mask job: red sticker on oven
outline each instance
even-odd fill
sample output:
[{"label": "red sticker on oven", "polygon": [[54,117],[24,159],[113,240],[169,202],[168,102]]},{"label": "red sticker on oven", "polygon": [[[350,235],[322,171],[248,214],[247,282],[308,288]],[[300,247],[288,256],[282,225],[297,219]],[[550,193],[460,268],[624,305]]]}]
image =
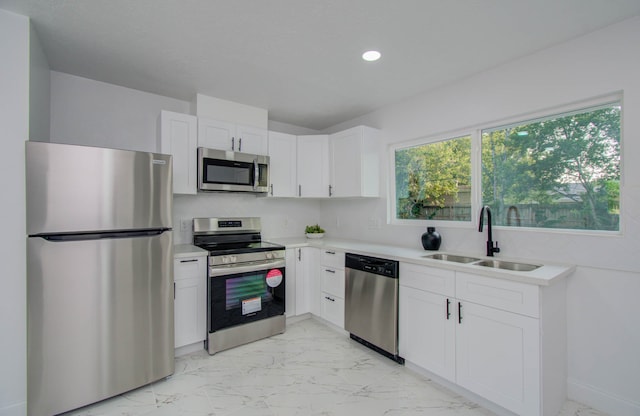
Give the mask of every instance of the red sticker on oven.
[{"label": "red sticker on oven", "polygon": [[268,286],[274,288],[280,285],[282,281],[283,277],[283,276],[282,272],[278,269],[272,269],[267,273],[266,277],[266,281]]}]

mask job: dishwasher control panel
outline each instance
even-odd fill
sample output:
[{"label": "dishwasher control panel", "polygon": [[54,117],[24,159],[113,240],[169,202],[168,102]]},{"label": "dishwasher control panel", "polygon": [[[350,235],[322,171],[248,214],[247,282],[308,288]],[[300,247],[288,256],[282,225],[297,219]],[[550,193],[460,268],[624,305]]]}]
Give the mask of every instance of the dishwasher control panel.
[{"label": "dishwasher control panel", "polygon": [[398,278],[398,262],[396,261],[349,253],[346,253],[345,258],[345,267],[347,268],[364,271],[370,273],[387,276],[393,278]]}]

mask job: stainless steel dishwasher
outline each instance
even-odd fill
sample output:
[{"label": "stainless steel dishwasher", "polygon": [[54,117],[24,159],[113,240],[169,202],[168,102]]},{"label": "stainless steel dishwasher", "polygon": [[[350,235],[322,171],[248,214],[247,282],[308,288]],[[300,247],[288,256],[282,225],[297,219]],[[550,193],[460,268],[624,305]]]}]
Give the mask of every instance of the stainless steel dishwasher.
[{"label": "stainless steel dishwasher", "polygon": [[405,361],[398,355],[398,292],[399,286],[397,261],[389,260],[361,255],[346,253],[345,258],[345,328],[353,339],[400,363]]}]

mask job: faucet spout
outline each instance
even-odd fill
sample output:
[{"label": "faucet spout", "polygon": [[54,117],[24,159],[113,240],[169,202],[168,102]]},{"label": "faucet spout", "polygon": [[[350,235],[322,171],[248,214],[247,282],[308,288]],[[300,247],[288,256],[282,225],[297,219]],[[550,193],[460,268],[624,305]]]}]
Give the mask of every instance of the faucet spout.
[{"label": "faucet spout", "polygon": [[483,231],[483,222],[486,210],[487,220],[487,228],[488,232],[486,246],[486,256],[494,257],[494,253],[499,253],[501,248],[499,248],[496,240],[495,245],[492,239],[492,224],[491,211],[490,207],[485,205],[482,208],[480,212],[479,227],[478,231],[481,232]]}]

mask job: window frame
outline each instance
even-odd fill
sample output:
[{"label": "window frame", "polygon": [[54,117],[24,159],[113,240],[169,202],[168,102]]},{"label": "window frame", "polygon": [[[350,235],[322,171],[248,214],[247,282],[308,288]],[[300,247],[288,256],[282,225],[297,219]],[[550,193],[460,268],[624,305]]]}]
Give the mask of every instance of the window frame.
[{"label": "window frame", "polygon": [[[622,90],[612,93],[566,104],[479,124],[463,129],[456,130],[425,136],[412,140],[396,142],[389,144],[389,174],[387,202],[387,223],[391,225],[428,227],[426,226],[477,229],[479,221],[479,212],[482,205],[482,130],[494,130],[537,121],[541,119],[570,114],[617,104],[621,107],[620,114],[620,213],[618,230],[587,230],[562,228],[520,227],[495,225],[493,229],[504,230],[513,230],[529,232],[589,236],[608,236],[617,237],[622,236],[625,224],[624,213],[625,200],[624,195],[624,160],[625,156],[624,145],[624,99]],[[395,154],[396,150],[428,144],[457,138],[471,136],[471,221],[411,219],[396,219],[396,197]]]},{"label": "window frame", "polygon": [[[478,132],[471,129],[466,129],[424,137],[408,141],[393,143],[389,145],[390,174],[388,184],[388,216],[387,223],[394,225],[419,225],[425,227],[429,226],[440,227],[466,228],[473,224],[478,195],[476,195],[477,190],[477,186],[474,182],[474,160],[476,152],[473,146],[477,146],[477,141],[474,136]],[[399,150],[457,139],[470,136],[471,140],[471,204],[471,217],[469,221],[449,220],[411,219],[402,219],[396,218],[397,201],[396,194],[396,184],[395,175],[396,171],[395,158],[395,152]]]}]

